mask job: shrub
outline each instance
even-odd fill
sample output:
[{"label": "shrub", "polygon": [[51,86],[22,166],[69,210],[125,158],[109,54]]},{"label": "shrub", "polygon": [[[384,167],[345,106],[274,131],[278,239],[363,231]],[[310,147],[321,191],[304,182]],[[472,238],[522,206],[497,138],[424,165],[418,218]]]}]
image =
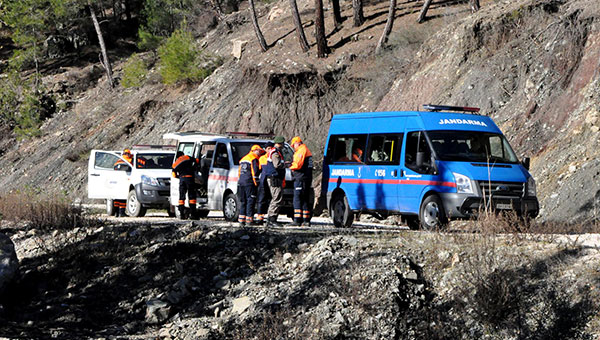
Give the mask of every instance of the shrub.
[{"label": "shrub", "polygon": [[159,58],[159,68],[163,83],[170,85],[181,81],[196,82],[201,81],[209,75],[222,63],[222,59],[206,55],[196,48],[191,33],[181,30],[177,30],[170,36],[158,50]]},{"label": "shrub", "polygon": [[136,87],[140,87],[144,82],[147,76],[147,66],[144,60],[141,59],[139,55],[134,53],[127,61],[123,68],[123,76],[121,81],[121,85],[126,88]]},{"label": "shrub", "polygon": [[0,82],[0,122],[9,126],[17,135],[19,139],[38,136],[41,134],[40,127],[45,117],[50,115],[49,111],[54,110],[49,104],[54,102],[51,98],[42,92],[35,89],[25,82],[21,81],[16,75],[8,75],[10,76]]},{"label": "shrub", "polygon": [[137,45],[140,50],[147,51],[154,50],[159,47],[160,43],[163,41],[163,37],[154,34],[148,31],[141,27],[138,31],[138,35],[139,39]]}]

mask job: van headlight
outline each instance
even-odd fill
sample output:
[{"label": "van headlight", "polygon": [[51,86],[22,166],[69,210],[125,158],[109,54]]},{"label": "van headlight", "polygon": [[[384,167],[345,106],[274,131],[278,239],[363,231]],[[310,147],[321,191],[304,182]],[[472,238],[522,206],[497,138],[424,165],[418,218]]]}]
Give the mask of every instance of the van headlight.
[{"label": "van headlight", "polygon": [[464,193],[471,194],[475,193],[473,191],[472,182],[470,178],[464,175],[456,173],[453,173],[454,178],[455,178],[457,193]]},{"label": "van headlight", "polygon": [[141,176],[142,184],[153,186],[159,186],[159,184],[156,178],[147,176],[145,175],[143,175]]},{"label": "van headlight", "polygon": [[527,181],[527,195],[530,197],[536,197],[536,185],[535,181],[533,177],[529,177]]}]

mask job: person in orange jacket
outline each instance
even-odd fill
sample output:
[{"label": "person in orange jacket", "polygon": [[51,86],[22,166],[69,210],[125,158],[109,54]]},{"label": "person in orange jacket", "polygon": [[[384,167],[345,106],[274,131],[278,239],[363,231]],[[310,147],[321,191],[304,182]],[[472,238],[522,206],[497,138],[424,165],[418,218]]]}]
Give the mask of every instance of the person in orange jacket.
[{"label": "person in orange jacket", "polygon": [[265,151],[258,145],[253,145],[249,153],[242,158],[239,163],[238,174],[238,184],[237,193],[240,206],[238,221],[241,227],[253,223],[254,208],[257,192],[259,177],[259,157]]},{"label": "person in orange jacket", "polygon": [[267,142],[264,149],[265,153],[259,158],[259,168],[260,172],[258,188],[257,193],[257,218],[254,223],[261,226],[264,222],[266,212],[267,213],[269,204],[271,199],[270,189],[266,179],[265,169],[264,169],[268,162],[269,153],[274,147],[274,142]]},{"label": "person in orange jacket", "polygon": [[172,168],[175,177],[179,178],[179,194],[178,209],[180,213],[180,218],[185,219],[188,217],[185,213],[185,206],[186,192],[189,201],[190,215],[191,219],[197,219],[197,213],[196,208],[197,200],[195,178],[196,167],[199,162],[198,159],[189,156],[180,151],[177,151],[175,162],[174,161]]},{"label": "person in orange jacket", "polygon": [[296,136],[291,141],[291,145],[295,151],[290,168],[294,182],[294,193],[293,197],[294,217],[293,226],[311,226],[310,222],[312,213],[312,208],[310,202],[310,194],[312,182],[313,163],[312,154],[305,144],[302,141],[300,137]]},{"label": "person in orange jacket", "polygon": [[[118,159],[114,164],[115,171],[121,164],[123,164],[131,167],[133,163],[133,157],[132,153],[130,149],[124,149],[122,153],[122,159]],[[115,212],[115,217],[126,217],[126,207],[127,205],[126,200],[113,200],[113,205]]]}]

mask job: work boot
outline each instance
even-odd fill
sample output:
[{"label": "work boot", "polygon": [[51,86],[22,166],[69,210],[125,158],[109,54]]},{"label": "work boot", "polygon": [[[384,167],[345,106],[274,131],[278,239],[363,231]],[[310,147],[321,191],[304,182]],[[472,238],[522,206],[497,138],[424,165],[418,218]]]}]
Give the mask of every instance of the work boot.
[{"label": "work boot", "polygon": [[290,224],[288,225],[291,226],[298,227],[302,225],[302,219],[300,218],[294,218],[293,222]]},{"label": "work boot", "polygon": [[278,223],[277,220],[277,216],[270,216],[267,221],[266,227],[282,227],[282,224]]},{"label": "work boot", "polygon": [[126,209],[124,208],[119,208],[119,213],[120,217],[126,217]]},{"label": "work boot", "polygon": [[311,227],[311,223],[310,221],[306,221],[306,220],[302,222],[301,226],[306,227]]},{"label": "work boot", "polygon": [[198,220],[199,218],[197,211],[195,206],[190,206],[190,209],[189,218],[194,220]]},{"label": "work boot", "polygon": [[178,209],[180,213],[180,219],[183,220],[187,219],[185,208],[185,206],[181,206],[181,204],[178,208]]}]

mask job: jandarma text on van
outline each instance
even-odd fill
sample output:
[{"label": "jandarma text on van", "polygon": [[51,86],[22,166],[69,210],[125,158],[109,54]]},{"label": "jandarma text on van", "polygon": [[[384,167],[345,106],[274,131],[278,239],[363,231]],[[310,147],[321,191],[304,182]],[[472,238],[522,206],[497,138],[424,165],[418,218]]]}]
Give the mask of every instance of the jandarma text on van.
[{"label": "jandarma text on van", "polygon": [[440,125],[449,124],[458,124],[475,125],[487,127],[487,126],[484,122],[475,120],[459,119],[440,119],[439,123]]}]

